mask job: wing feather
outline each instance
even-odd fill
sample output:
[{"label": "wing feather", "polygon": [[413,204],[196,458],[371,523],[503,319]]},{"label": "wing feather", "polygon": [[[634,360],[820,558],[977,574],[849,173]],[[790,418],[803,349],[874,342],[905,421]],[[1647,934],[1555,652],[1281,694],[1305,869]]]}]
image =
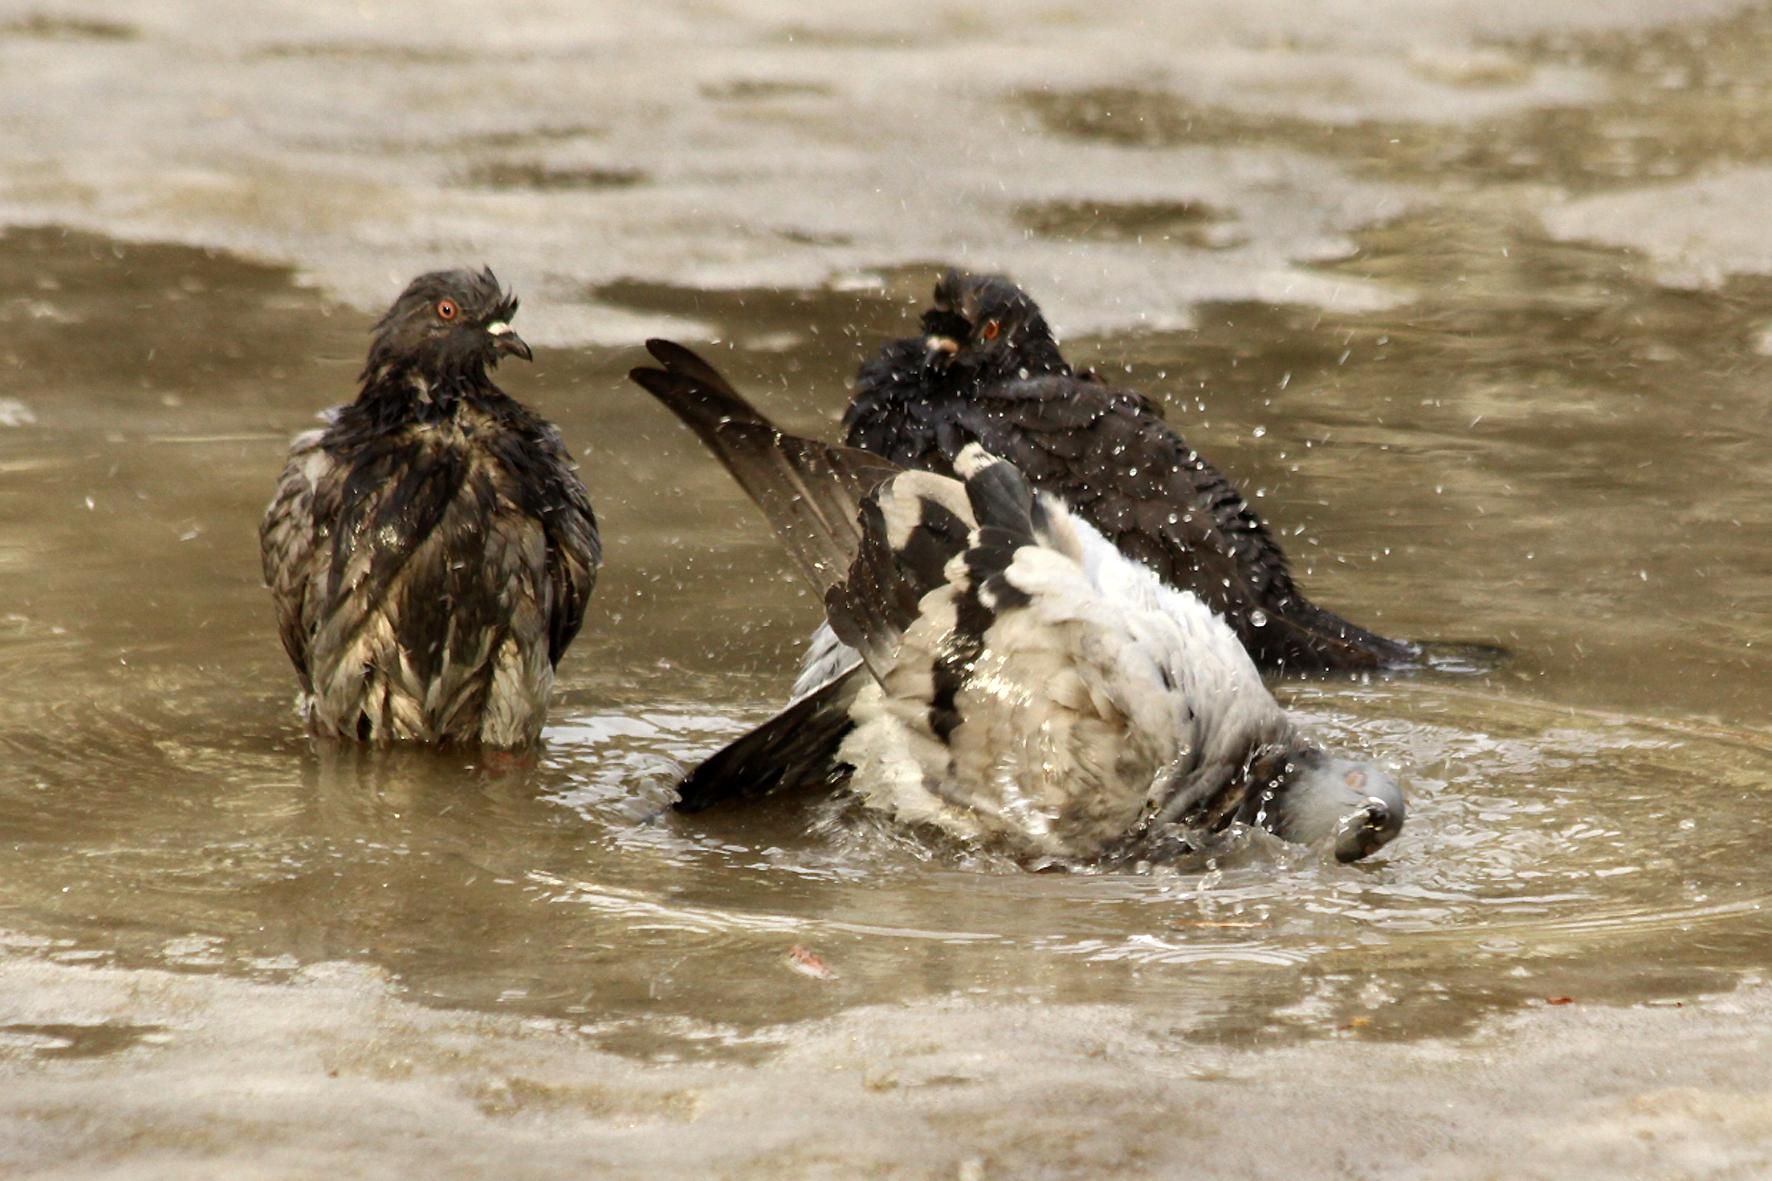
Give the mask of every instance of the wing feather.
[{"label": "wing feather", "polygon": [[315,505],[320,487],[327,482],[335,463],[320,445],[325,431],[318,429],[298,435],[292,442],[285,467],[259,528],[263,579],[272,593],[281,642],[295,668],[305,694],[313,691],[308,655],[314,608],[310,601],[313,588],[326,584],[330,562],[330,547],[320,544],[325,507]]},{"label": "wing feather", "polygon": [[647,346],[666,368],[635,368],[629,377],[661,401],[699,436],[762,510],[808,583],[823,595],[844,576],[860,544],[859,506],[866,493],[900,468],[868,452],[816,442],[780,432],[734,390],[711,366],[681,345],[654,339]]}]

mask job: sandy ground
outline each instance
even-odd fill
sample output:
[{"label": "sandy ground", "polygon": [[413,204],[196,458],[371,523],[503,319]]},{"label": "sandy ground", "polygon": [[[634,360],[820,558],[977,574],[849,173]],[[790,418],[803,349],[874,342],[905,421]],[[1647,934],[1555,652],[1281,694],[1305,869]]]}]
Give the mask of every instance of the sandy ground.
[{"label": "sandy ground", "polygon": [[[698,1061],[643,1064],[593,1048],[585,1034],[559,1024],[429,1010],[401,1000],[375,972],[342,963],[313,964],[288,988],[218,977],[66,967],[39,960],[0,965],[0,1114],[9,1129],[0,1153],[7,1175],[104,1177],[469,1176],[895,1177],[914,1178],[1162,1177],[1507,1179],[1588,1177],[1761,1178],[1772,1172],[1772,1073],[1744,1080],[1739,1063],[1772,1061],[1772,989],[1759,985],[1674,1006],[1626,1009],[1553,1004],[1493,1023],[1461,1040],[1390,1044],[1363,1042],[1356,1028],[1333,1040],[1276,1048],[1203,1046],[1180,1037],[1163,1015],[1092,1006],[1003,1007],[984,1000],[861,1009],[756,1040],[770,1050],[759,1065]],[[817,985],[784,973],[784,989]]]}]

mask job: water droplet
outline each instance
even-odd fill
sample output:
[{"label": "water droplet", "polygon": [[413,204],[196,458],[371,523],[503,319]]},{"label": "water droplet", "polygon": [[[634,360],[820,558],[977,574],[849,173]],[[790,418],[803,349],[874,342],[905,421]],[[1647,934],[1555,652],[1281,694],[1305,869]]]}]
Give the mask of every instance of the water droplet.
[{"label": "water droplet", "polygon": [[1251,626],[1256,628],[1265,627],[1268,621],[1268,615],[1261,609],[1257,608],[1250,611],[1248,615],[1248,620]]}]

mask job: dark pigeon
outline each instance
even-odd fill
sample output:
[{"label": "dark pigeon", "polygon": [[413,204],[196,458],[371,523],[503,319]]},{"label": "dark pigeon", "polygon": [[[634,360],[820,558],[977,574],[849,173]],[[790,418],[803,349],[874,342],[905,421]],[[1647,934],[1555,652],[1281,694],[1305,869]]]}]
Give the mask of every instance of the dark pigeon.
[{"label": "dark pigeon", "polygon": [[846,441],[904,467],[951,474],[959,453],[972,442],[1015,465],[1035,489],[1055,495],[1124,553],[1154,570],[1170,586],[1193,593],[1227,621],[1260,667],[1275,671],[1363,670],[1412,666],[1423,656],[1418,645],[1378,635],[1310,602],[1294,585],[1284,554],[1265,524],[1229,480],[1172,431],[1149,399],[1072,370],[1033,299],[1006,278],[951,270],[939,281],[917,337],[890,342],[861,367],[844,422]]},{"label": "dark pigeon", "polygon": [[555,668],[580,628],[600,562],[600,539],[587,494],[556,428],[497,388],[488,373],[504,355],[531,359],[531,351],[510,325],[517,303],[487,270],[428,273],[415,279],[376,326],[357,400],[327,413],[328,426],[298,436],[260,530],[264,577],[273,593],[284,647],[296,667],[309,728],[315,735],[372,742],[475,743],[514,749],[536,741],[545,719]]}]

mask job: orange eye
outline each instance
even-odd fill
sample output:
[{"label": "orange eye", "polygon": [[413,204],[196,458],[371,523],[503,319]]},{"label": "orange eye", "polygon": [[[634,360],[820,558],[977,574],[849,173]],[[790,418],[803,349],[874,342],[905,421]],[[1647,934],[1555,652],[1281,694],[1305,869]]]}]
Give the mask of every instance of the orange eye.
[{"label": "orange eye", "polygon": [[455,319],[459,312],[456,304],[452,299],[445,298],[438,301],[436,308],[436,313],[439,318],[447,322]]},{"label": "orange eye", "polygon": [[993,319],[988,321],[981,327],[980,334],[985,341],[994,341],[999,335],[1001,330],[1000,321]]}]

